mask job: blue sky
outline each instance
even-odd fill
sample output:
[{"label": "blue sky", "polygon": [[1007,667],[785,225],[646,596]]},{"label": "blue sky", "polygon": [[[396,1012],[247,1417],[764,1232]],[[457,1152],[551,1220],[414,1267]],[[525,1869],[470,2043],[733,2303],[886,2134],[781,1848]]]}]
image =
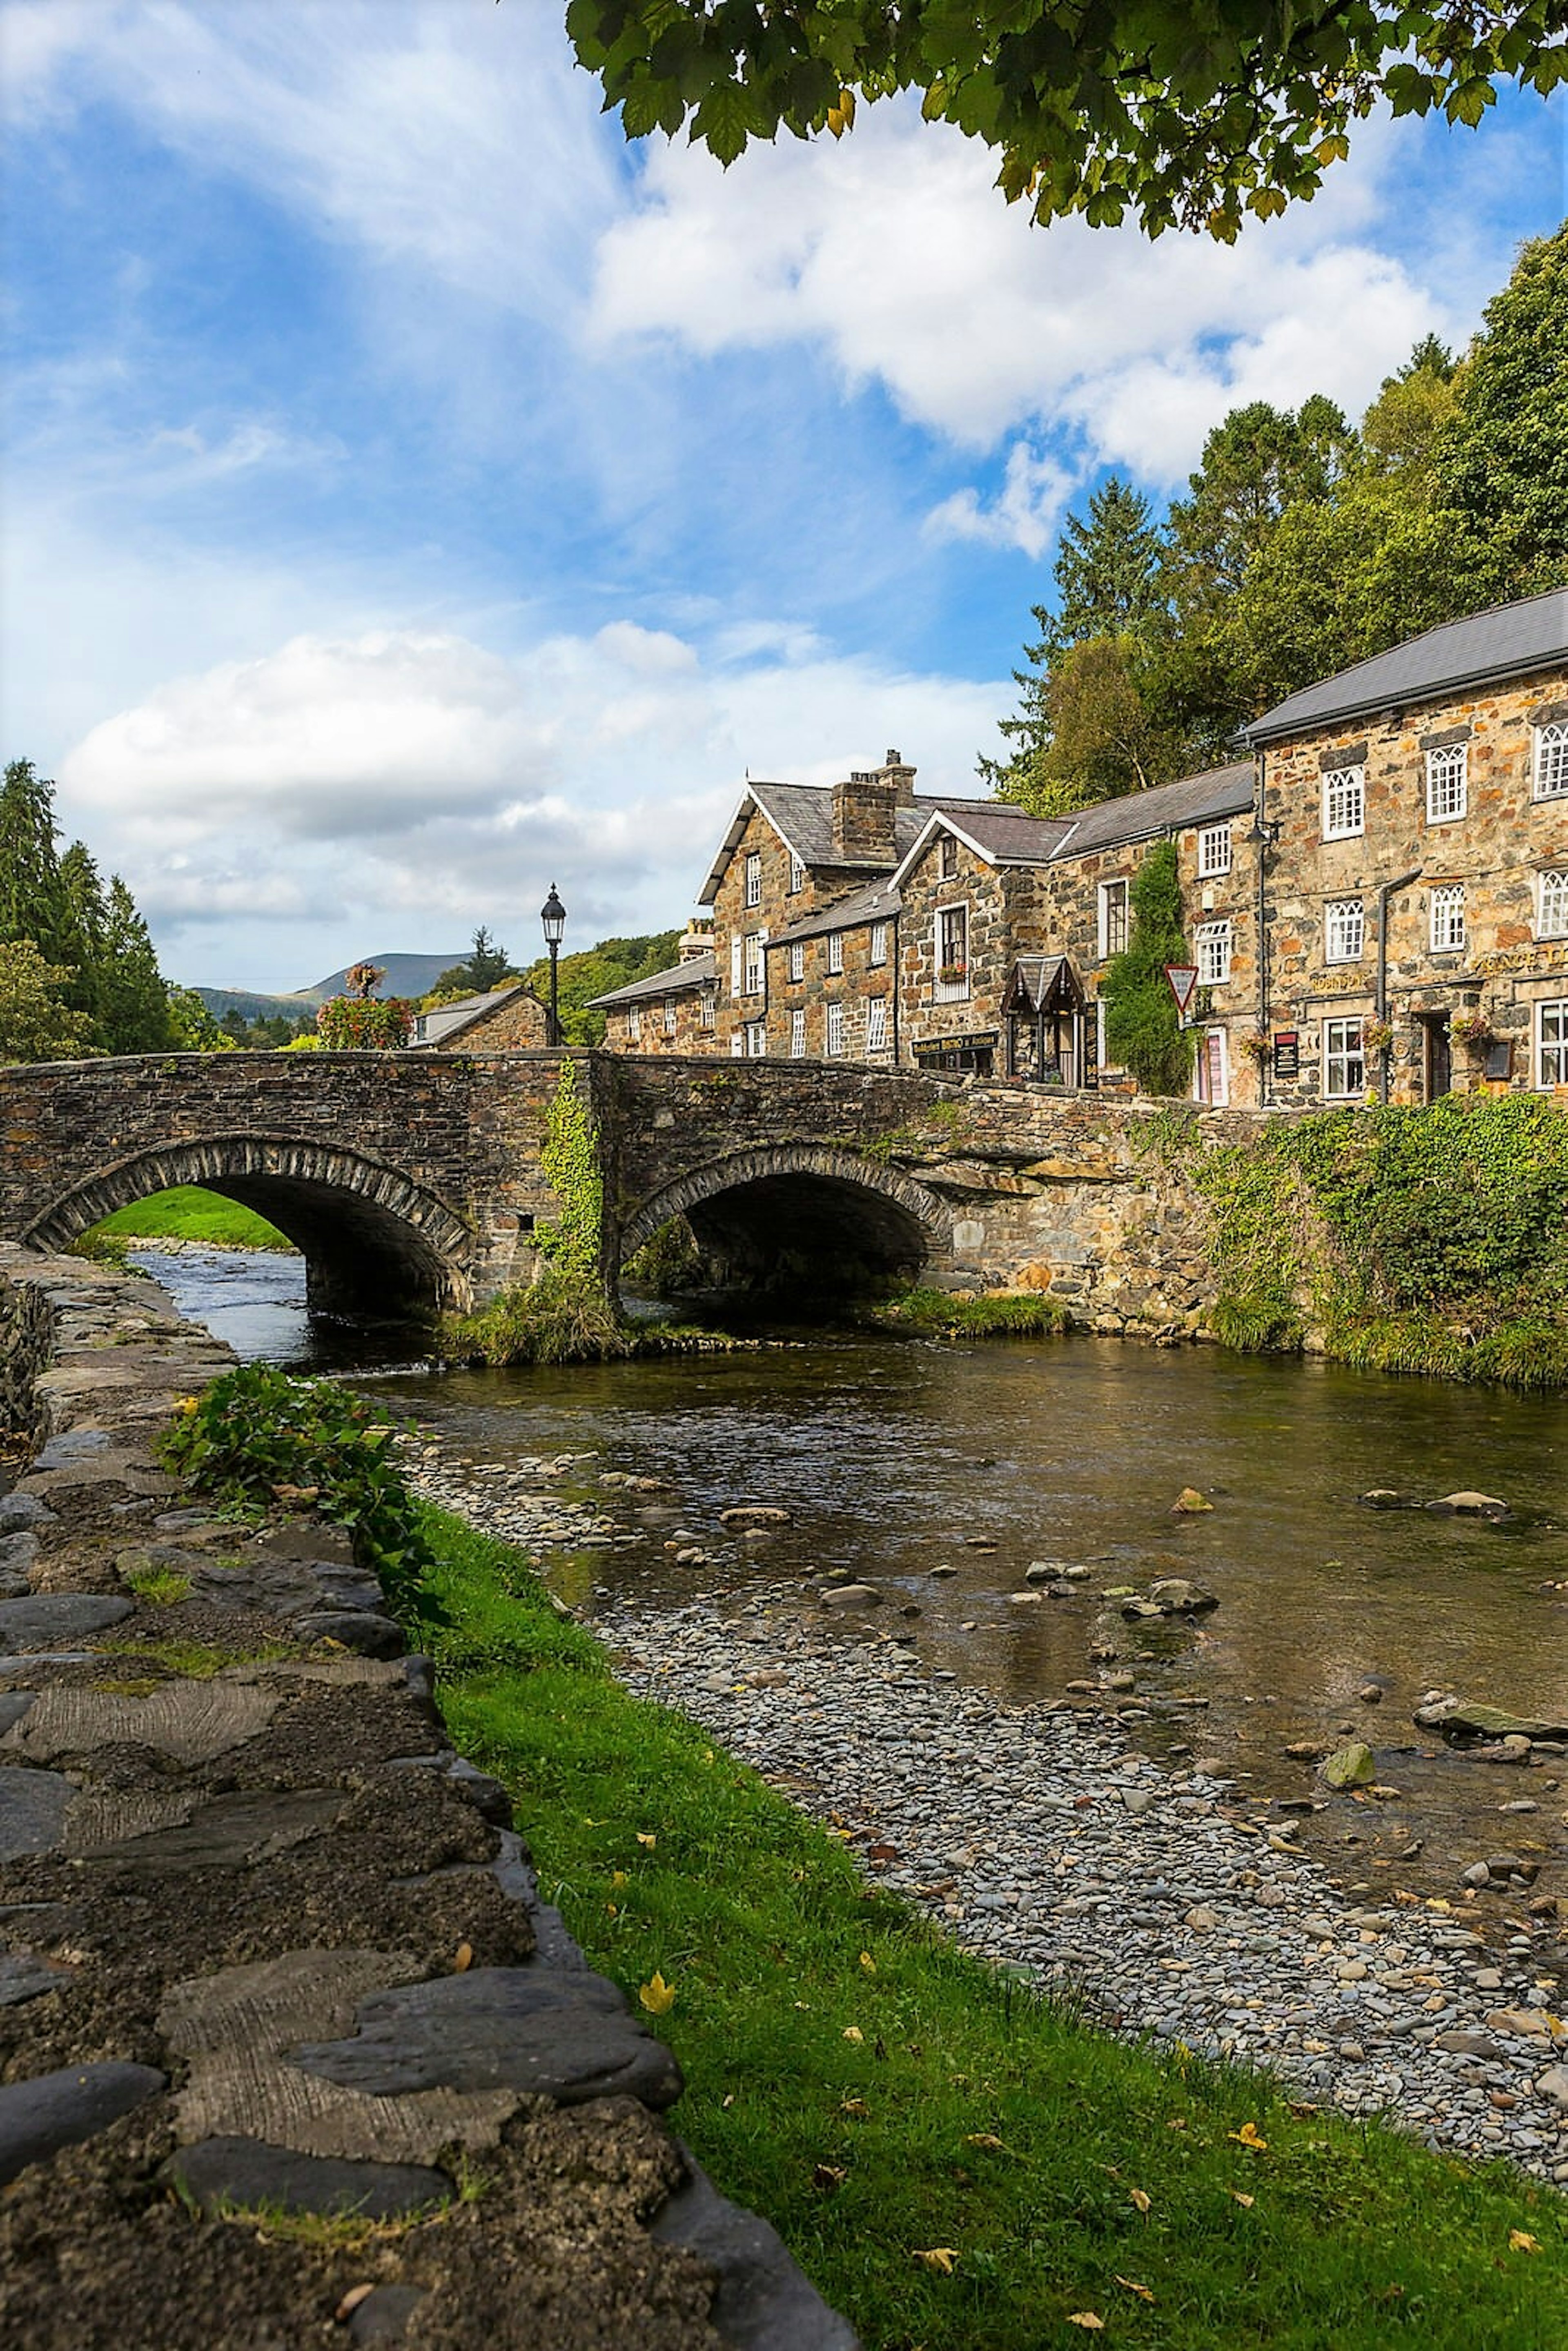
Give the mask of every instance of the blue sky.
[{"label": "blue sky", "polygon": [[461,947],[478,921],[528,955],[552,880],[571,909],[570,943],[680,921],[746,772],[823,782],[898,744],[929,789],[975,789],[1063,515],[1112,466],[1163,499],[1236,400],[1332,393],[1354,413],[1428,329],[1462,343],[1523,237],[1553,229],[1565,210],[1563,112],[1509,99],[1479,134],[1374,121],[1320,199],[1224,250],[1195,239],[1031,226],[993,192],[987,154],[901,104],[869,110],[846,141],[757,150],[730,171],[658,141],[629,152],[571,59],[549,0],[0,0],[8,359],[0,693],[5,748],[58,778],[62,820],[131,881],[175,978],[294,987],[366,951]]}]

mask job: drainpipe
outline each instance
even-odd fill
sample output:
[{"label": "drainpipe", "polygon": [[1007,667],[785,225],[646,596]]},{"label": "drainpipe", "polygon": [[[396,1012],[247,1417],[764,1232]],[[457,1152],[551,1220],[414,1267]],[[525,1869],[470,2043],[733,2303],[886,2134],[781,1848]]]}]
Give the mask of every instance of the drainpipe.
[{"label": "drainpipe", "polygon": [[[1279,829],[1266,818],[1266,751],[1260,747],[1255,752],[1256,807],[1252,836],[1257,847],[1258,864],[1256,920],[1259,985],[1258,1029],[1260,1036],[1266,1036],[1269,1029],[1270,992],[1270,945],[1266,906],[1267,855]],[[1260,1103],[1267,1106],[1271,1098],[1271,1063],[1266,1060],[1259,1063]]]},{"label": "drainpipe", "polygon": [[[1376,981],[1375,1002],[1375,1016],[1381,1023],[1387,1016],[1387,930],[1389,900],[1393,893],[1419,879],[1424,869],[1417,867],[1378,886]],[[1389,1096],[1391,1046],[1385,1046],[1380,1051],[1379,1093],[1381,1102],[1386,1105]]]},{"label": "drainpipe", "polygon": [[900,1002],[901,997],[901,944],[899,917],[895,914],[890,920],[890,930],[893,948],[891,972],[893,1065],[896,1069],[901,1063]]}]

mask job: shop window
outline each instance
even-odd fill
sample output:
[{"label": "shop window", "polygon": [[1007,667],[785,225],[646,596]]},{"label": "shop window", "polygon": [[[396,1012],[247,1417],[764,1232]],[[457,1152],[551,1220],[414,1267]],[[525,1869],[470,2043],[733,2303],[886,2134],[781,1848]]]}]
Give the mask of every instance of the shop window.
[{"label": "shop window", "polygon": [[1359,1100],[1365,1091],[1366,1078],[1363,1022],[1360,1017],[1328,1019],[1323,1025],[1323,1093],[1326,1100]]}]

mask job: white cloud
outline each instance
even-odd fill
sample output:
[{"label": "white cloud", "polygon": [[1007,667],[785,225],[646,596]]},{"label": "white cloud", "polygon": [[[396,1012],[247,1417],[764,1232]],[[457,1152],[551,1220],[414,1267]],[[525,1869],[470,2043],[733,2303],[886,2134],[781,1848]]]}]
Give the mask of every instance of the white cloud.
[{"label": "white cloud", "polygon": [[971,486],[955,493],[930,511],[924,525],[927,535],[936,539],[967,539],[1019,549],[1034,559],[1040,559],[1055,535],[1058,522],[1080,475],[1020,439],[1009,450],[1002,492],[988,505]]},{"label": "white cloud", "polygon": [[479,923],[526,932],[550,881],[560,884],[580,938],[676,922],[689,905],[747,771],[824,783],[897,741],[919,765],[926,789],[971,790],[977,749],[996,749],[995,717],[1011,700],[1006,686],[904,674],[869,660],[806,650],[786,631],[761,632],[766,651],[744,661],[726,643],[717,661],[673,633],[616,622],[591,635],[557,634],[508,659],[455,632],[404,628],[297,636],[259,659],[224,662],[162,687],[89,731],[58,768],[63,816],[132,883],[172,970],[186,977],[303,984],[284,958],[322,961],[324,925],[346,955],[394,945],[444,948]]}]

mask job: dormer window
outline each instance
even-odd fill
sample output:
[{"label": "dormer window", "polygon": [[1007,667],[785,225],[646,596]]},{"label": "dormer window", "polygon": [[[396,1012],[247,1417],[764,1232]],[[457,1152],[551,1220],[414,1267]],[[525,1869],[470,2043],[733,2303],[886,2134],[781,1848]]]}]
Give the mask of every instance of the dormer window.
[{"label": "dormer window", "polygon": [[788,888],[789,894],[798,894],[805,886],[806,870],[803,861],[792,850],[789,854],[789,879]]}]

